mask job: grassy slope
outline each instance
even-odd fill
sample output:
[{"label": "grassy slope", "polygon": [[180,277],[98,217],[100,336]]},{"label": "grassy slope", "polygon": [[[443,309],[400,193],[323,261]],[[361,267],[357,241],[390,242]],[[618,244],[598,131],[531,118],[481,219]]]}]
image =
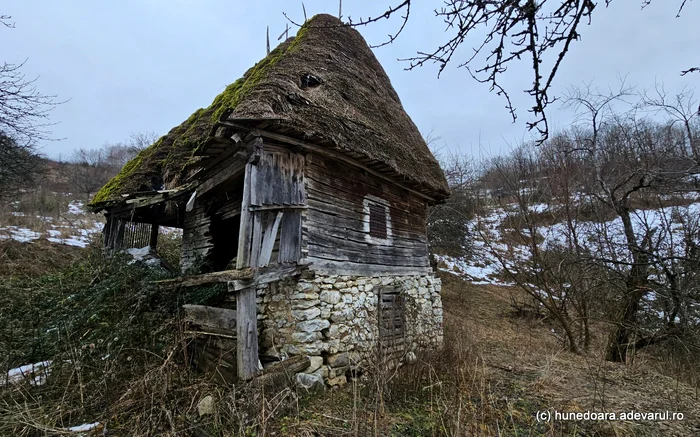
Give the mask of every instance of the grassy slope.
[{"label": "grassy slope", "polygon": [[[1,313],[0,342],[5,368],[51,358],[60,363],[44,387],[23,385],[0,389],[0,435],[52,435],[69,426],[96,421],[106,422],[111,435],[393,435],[397,436],[484,435],[553,436],[594,435],[615,436],[696,435],[699,424],[698,392],[655,369],[661,364],[648,356],[638,356],[634,364],[626,366],[602,362],[596,349],[587,358],[565,353],[550,333],[546,322],[511,317],[508,289],[491,286],[475,286],[448,275],[444,276],[445,350],[420,355],[417,363],[404,366],[397,373],[383,376],[369,369],[360,379],[344,388],[310,396],[297,392],[253,393],[242,387],[224,389],[189,370],[182,353],[183,338],[176,322],[177,307],[183,302],[206,303],[216,298],[216,290],[165,293],[150,285],[159,275],[138,266],[128,266],[119,260],[106,260],[96,251],[75,252],[73,248],[5,243],[0,253],[12,254],[12,279],[7,270],[0,272]],[[534,412],[545,409],[568,411],[682,411],[686,417],[683,422],[649,423],[602,422],[537,423]],[[197,413],[197,402],[207,394],[217,400],[214,415],[200,417]],[[50,259],[65,260],[52,267]]]},{"label": "grassy slope", "polygon": [[[404,366],[382,392],[383,402],[379,400],[379,390],[360,390],[358,395],[353,395],[355,388],[328,392],[302,407],[298,418],[287,419],[284,430],[294,435],[353,435],[356,428],[359,435],[394,435],[398,436],[459,435],[567,436],[580,435],[623,436],[692,436],[700,432],[700,404],[697,390],[656,370],[658,363],[648,357],[639,356],[634,364],[627,366],[603,362],[597,349],[585,357],[564,352],[550,333],[546,322],[512,317],[509,294],[515,291],[493,286],[475,286],[449,275],[443,275],[443,300],[445,311],[445,351],[422,355],[418,363]],[[536,423],[535,412],[546,409],[574,412],[594,411],[629,412],[681,411],[686,415],[683,422],[600,422]],[[374,387],[382,385],[373,380]]]}]

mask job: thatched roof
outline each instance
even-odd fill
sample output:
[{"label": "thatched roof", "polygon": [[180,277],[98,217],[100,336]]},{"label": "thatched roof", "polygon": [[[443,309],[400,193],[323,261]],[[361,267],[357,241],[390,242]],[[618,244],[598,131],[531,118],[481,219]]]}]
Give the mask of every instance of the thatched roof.
[{"label": "thatched roof", "polygon": [[368,158],[373,162],[386,164],[403,182],[429,192],[437,199],[447,197],[448,189],[444,175],[417,128],[406,113],[387,75],[358,31],[341,23],[337,18],[327,15],[317,15],[307,22],[294,37],[283,43],[220,94],[208,108],[198,110],[190,118],[143,151],[95,196],[91,205],[97,207],[119,202],[124,194],[140,191],[174,187],[183,183],[202,163],[197,154],[210,143],[224,141],[227,133],[217,127],[217,122],[229,120],[264,121],[266,130],[278,131],[310,142]]}]

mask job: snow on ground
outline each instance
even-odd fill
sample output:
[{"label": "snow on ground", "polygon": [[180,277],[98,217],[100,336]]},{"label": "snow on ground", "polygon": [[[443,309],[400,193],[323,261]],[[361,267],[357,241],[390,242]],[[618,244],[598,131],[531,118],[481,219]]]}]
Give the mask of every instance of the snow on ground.
[{"label": "snow on ground", "polygon": [[0,227],[0,240],[11,239],[23,243],[25,243],[45,238],[50,242],[80,247],[84,248],[88,246],[93,237],[101,232],[103,227],[103,223],[90,220],[81,220],[70,223],[50,224],[52,229],[48,229],[44,232],[34,231],[25,227],[13,226]]},{"label": "snow on ground", "polygon": [[17,368],[11,369],[7,372],[6,377],[0,380],[0,386],[8,384],[16,384],[26,380],[28,380],[31,385],[43,385],[50,372],[51,361],[43,361],[38,363],[28,364]]},{"label": "snow on ground", "polygon": [[0,240],[7,239],[12,239],[24,243],[39,239],[42,235],[40,233],[33,231],[29,229],[15,226],[8,226],[0,229]]},{"label": "snow on ground", "polygon": [[[530,247],[516,243],[505,236],[513,229],[504,229],[505,220],[509,214],[516,214],[519,210],[517,205],[507,205],[503,207],[496,207],[476,219],[469,225],[472,237],[472,253],[469,259],[454,258],[442,255],[436,256],[439,268],[444,271],[462,276],[476,283],[490,283],[504,285],[514,285],[502,279],[507,277],[503,267],[511,268],[515,271],[527,268],[530,258]],[[577,234],[581,245],[595,255],[611,259],[621,260],[626,252],[626,242],[621,219],[616,218],[607,222],[601,223],[589,221],[572,221],[572,228],[566,223],[558,223],[551,225],[538,227],[536,231],[542,240],[537,247],[542,249],[566,248],[574,230]],[[648,229],[655,229],[655,238],[659,238],[661,250],[677,256],[682,255],[685,247],[682,225],[673,219],[676,217],[700,217],[700,203],[693,203],[689,205],[662,208],[653,210],[635,210],[632,214],[633,227],[637,236],[643,235]],[[545,204],[539,204],[528,207],[531,212],[536,213],[547,211],[550,207]],[[527,235],[529,230],[520,228],[519,233]],[[607,235],[607,241],[602,237]]]},{"label": "snow on ground", "polygon": [[87,432],[97,428],[100,426],[100,422],[95,422],[93,423],[85,424],[74,426],[68,428],[66,429],[70,432]]},{"label": "snow on ground", "polygon": [[104,225],[96,215],[86,213],[84,201],[74,200],[67,203],[67,212],[55,217],[31,214],[16,210],[21,206],[19,201],[10,202],[8,206],[16,211],[10,211],[5,218],[5,225],[0,221],[0,240],[14,240],[19,242],[26,243],[44,238],[53,243],[86,248],[97,234],[101,233]]},{"label": "snow on ground", "polygon": [[74,200],[68,204],[68,212],[69,214],[78,215],[84,215],[85,213],[84,204],[83,202],[78,200]]}]

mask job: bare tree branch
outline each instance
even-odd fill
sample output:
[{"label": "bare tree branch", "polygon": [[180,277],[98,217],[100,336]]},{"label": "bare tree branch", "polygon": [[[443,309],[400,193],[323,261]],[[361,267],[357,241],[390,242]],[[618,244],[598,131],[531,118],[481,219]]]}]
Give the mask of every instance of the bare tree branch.
[{"label": "bare tree branch", "polygon": [[[581,38],[579,30],[582,23],[590,24],[593,11],[598,3],[593,0],[444,0],[444,6],[434,11],[445,22],[448,40],[431,51],[418,51],[416,55],[402,60],[409,62],[408,70],[431,63],[438,64],[438,77],[457,55],[457,50],[472,36],[476,42],[465,60],[458,63],[458,67],[464,67],[475,80],[486,84],[506,101],[506,107],[515,123],[517,115],[508,91],[499,81],[510,65],[526,57],[530,59],[533,75],[531,88],[524,90],[534,99],[534,105],[527,111],[533,114],[534,120],[526,123],[528,130],[538,132],[540,145],[549,136],[549,127],[545,109],[557,99],[550,95],[554,80],[573,42]],[[379,47],[393,42],[406,27],[410,14],[411,0],[405,0],[388,7],[383,13],[349,24],[355,26],[368,25],[393,16],[405,10],[399,29],[395,34],[390,34],[388,40],[373,47]],[[678,0],[680,5],[676,15],[680,15],[689,0]],[[650,4],[652,0],[642,0],[642,9]],[[686,71],[681,74],[699,70],[695,68]],[[605,7],[613,1],[605,0]]]}]

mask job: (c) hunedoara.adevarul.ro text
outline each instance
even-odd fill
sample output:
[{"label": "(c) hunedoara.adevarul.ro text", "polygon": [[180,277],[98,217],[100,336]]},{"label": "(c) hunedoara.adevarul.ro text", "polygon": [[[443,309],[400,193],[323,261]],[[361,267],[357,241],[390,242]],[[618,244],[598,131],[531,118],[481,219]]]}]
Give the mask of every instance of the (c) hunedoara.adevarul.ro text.
[{"label": "(c) hunedoara.adevarul.ro text", "polygon": [[647,412],[634,411],[634,410],[622,412],[598,412],[594,411],[576,412],[570,412],[554,410],[537,411],[536,418],[538,422],[565,421],[679,421],[684,419],[684,414],[680,412],[663,411]]}]

